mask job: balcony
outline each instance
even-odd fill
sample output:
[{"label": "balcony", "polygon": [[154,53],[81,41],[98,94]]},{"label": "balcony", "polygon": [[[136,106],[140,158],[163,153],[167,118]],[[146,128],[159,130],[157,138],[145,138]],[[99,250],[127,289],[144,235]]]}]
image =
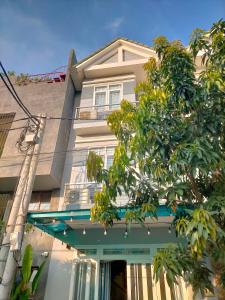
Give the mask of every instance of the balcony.
[{"label": "balcony", "polygon": [[120,108],[120,104],[112,104],[110,105],[97,105],[90,107],[78,107],[76,108],[75,117],[76,120],[106,120],[107,116],[113,111],[121,109]]},{"label": "balcony", "polygon": [[[77,120],[75,123],[75,127],[77,135],[83,136],[88,135],[97,134],[95,133],[102,134],[106,134],[110,133],[110,130],[107,124],[106,120],[108,115],[114,111],[119,110],[120,108],[120,104],[108,104],[106,105],[98,105],[86,107],[77,107],[75,113],[75,119]],[[131,102],[136,105],[137,105],[138,102]]]},{"label": "balcony", "polygon": [[[94,193],[101,190],[101,184],[98,184],[94,182],[89,182],[85,183],[78,183],[72,184],[70,183],[65,185],[64,204],[64,210],[84,209],[88,209],[92,207],[94,202]],[[122,195],[117,198],[117,204],[118,206],[122,206],[126,204],[128,200],[127,196],[122,194]]]}]

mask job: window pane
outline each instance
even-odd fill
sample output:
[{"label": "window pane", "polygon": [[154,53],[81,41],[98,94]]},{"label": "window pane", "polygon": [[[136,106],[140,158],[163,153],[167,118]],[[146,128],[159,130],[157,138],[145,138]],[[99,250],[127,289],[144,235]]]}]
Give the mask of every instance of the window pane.
[{"label": "window pane", "polygon": [[113,156],[107,156],[107,166],[106,166],[108,170],[112,165],[113,163]]},{"label": "window pane", "polygon": [[40,202],[40,210],[50,210],[50,202]]},{"label": "window pane", "polygon": [[40,203],[38,202],[31,202],[30,204],[29,202],[29,206],[28,210],[30,211],[34,211],[39,210]]},{"label": "window pane", "polygon": [[107,88],[106,86],[99,86],[101,87],[96,87],[95,90],[97,92],[104,92],[108,89]]},{"label": "window pane", "polygon": [[120,90],[121,89],[121,85],[119,84],[117,85],[111,85],[109,86],[109,90]]},{"label": "window pane", "polygon": [[119,107],[120,99],[120,91],[110,91],[109,96],[109,105],[110,109],[118,108]]},{"label": "window pane", "polygon": [[104,105],[106,104],[106,92],[96,92],[95,95],[95,105],[99,106],[103,106],[101,107],[97,107],[97,110],[101,110],[104,109]]},{"label": "window pane", "polygon": [[112,155],[113,156],[115,151],[115,147],[107,147],[106,151],[107,149],[107,155]]}]

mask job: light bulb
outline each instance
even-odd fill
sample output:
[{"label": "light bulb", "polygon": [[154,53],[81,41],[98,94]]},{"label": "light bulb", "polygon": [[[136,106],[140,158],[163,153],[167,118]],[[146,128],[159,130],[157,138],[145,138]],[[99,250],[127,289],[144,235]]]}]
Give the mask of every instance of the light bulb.
[{"label": "light bulb", "polygon": [[83,231],[83,235],[86,235],[86,231],[84,227]]},{"label": "light bulb", "polygon": [[104,233],[105,237],[107,234],[107,230],[105,228]]},{"label": "light bulb", "polygon": [[66,235],[66,230],[64,230],[63,235]]},{"label": "light bulb", "polygon": [[71,216],[70,222],[73,222],[73,218]]},{"label": "light bulb", "polygon": [[56,223],[56,220],[54,219],[53,218],[52,223]]},{"label": "light bulb", "polygon": [[171,234],[171,228],[169,226],[168,231],[168,233]]},{"label": "light bulb", "polygon": [[151,235],[151,231],[152,230],[148,229],[147,234],[150,235]]}]

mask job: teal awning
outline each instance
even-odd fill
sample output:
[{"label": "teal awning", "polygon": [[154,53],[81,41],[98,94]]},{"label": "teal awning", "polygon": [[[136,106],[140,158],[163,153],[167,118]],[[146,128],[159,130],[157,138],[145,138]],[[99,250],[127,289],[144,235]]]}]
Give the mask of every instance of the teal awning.
[{"label": "teal awning", "polygon": [[[56,238],[74,247],[79,242],[76,238],[76,222],[82,224],[90,224],[87,226],[91,227],[93,225],[90,221],[90,209],[81,209],[77,210],[56,211],[42,212],[28,212],[27,222],[31,224],[43,231]],[[158,208],[157,213],[157,217],[170,217],[173,215],[171,209],[164,205],[163,205]],[[123,220],[126,210],[127,209],[122,208],[118,208],[119,212],[119,217]]]}]

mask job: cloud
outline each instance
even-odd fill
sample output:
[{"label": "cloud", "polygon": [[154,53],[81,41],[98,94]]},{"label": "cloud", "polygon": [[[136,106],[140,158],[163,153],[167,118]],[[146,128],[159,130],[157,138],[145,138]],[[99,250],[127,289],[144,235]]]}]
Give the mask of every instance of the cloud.
[{"label": "cloud", "polygon": [[113,33],[116,33],[122,24],[123,22],[124,24],[124,17],[119,17],[117,18],[116,18],[111,22],[108,24],[107,23],[106,29],[110,29]]}]

